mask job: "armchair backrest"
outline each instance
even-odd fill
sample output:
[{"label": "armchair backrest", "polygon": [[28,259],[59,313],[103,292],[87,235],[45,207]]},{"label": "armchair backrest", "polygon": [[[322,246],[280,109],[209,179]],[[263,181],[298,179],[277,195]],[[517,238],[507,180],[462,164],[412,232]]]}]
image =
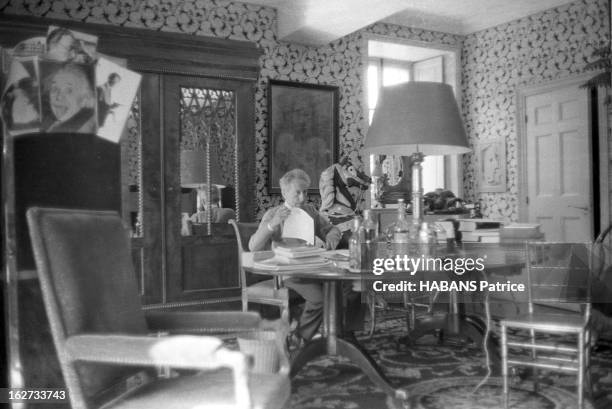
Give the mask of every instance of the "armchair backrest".
[{"label": "armchair backrest", "polygon": [[36,265],[41,285],[44,302],[60,363],[72,401],[82,402],[79,406],[87,407],[87,403],[104,391],[121,384],[127,378],[139,372],[139,368],[74,363],[68,358],[64,347],[66,339],[73,335],[87,333],[116,333],[145,334],[147,329],[131,258],[128,233],[117,212],[43,208],[30,208],[27,213],[28,222]]},{"label": "armchair backrest", "polygon": [[232,225],[235,233],[238,245],[238,250],[240,282],[243,289],[247,287],[246,275],[242,266],[242,253],[250,251],[248,244],[251,236],[257,231],[259,224],[255,222],[237,222],[233,219],[231,219],[227,222]]}]

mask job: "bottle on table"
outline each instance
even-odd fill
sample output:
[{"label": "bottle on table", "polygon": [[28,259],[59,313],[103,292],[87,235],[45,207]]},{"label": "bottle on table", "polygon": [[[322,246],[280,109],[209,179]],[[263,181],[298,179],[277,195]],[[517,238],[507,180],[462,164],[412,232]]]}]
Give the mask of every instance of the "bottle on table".
[{"label": "bottle on table", "polygon": [[351,235],[349,239],[349,269],[353,271],[357,271],[361,270],[362,256],[361,250],[365,232],[362,228],[361,218],[358,216],[354,216],[353,223]]},{"label": "bottle on table", "polygon": [[418,235],[417,255],[422,256],[429,257],[433,257],[436,255],[437,241],[437,236],[435,230],[426,222],[422,222]]},{"label": "bottle on table", "polygon": [[410,249],[411,224],[406,213],[406,205],[403,199],[398,199],[398,205],[396,221],[390,225],[387,231],[387,238],[391,245],[391,250],[393,255],[409,255]]},{"label": "bottle on table", "polygon": [[376,257],[376,253],[378,237],[378,222],[374,219],[374,215],[370,209],[366,209],[364,212],[364,216],[361,228],[363,231],[363,244],[361,249],[362,263],[362,269],[369,271],[372,269],[373,261]]}]

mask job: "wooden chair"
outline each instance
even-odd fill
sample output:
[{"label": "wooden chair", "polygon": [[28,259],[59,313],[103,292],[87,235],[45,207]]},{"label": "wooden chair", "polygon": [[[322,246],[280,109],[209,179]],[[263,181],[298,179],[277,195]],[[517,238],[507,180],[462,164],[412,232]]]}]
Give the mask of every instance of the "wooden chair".
[{"label": "wooden chair", "polygon": [[254,284],[248,285],[246,273],[242,266],[242,255],[244,251],[249,251],[248,246],[248,242],[251,236],[258,229],[258,223],[254,223],[236,222],[233,218],[228,222],[233,226],[236,236],[238,247],[239,269],[241,288],[242,310],[247,312],[248,308],[248,303],[254,303],[277,306],[280,310],[281,318],[285,323],[289,323],[289,293],[288,288],[283,288],[281,283],[279,277],[258,282]]},{"label": "wooden chair", "polygon": [[[591,282],[593,258],[592,244],[588,243],[567,243],[531,242],[526,244],[528,313],[512,318],[500,319],[501,331],[501,344],[504,408],[508,407],[509,387],[508,382],[508,366],[527,366],[533,370],[535,389],[538,387],[537,375],[538,368],[555,371],[571,372],[577,374],[577,406],[582,409],[584,401],[584,385],[590,390],[589,366],[591,294]],[[508,338],[509,330],[528,332],[528,336],[522,339]],[[570,338],[572,342],[563,342]]]},{"label": "wooden chair", "polygon": [[[184,408],[202,407],[253,408],[284,408],[290,395],[289,366],[283,350],[285,333],[279,333],[277,343],[282,367],[278,373],[256,374],[249,372],[249,359],[243,353],[226,349],[218,337],[188,335],[160,336],[169,332],[194,333],[225,331],[237,332],[266,329],[258,314],[239,312],[155,312],[146,317],[141,304],[130,252],[128,233],[117,212],[32,208],[26,213],[46,311],[72,407],[76,409],[105,408]],[[173,367],[169,377],[157,377],[158,368]]]}]

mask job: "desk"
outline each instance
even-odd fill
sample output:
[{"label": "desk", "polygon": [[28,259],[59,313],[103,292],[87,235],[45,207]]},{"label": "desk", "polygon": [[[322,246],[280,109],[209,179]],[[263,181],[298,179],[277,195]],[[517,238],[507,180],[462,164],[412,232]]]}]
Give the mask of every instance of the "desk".
[{"label": "desk", "polygon": [[404,389],[393,387],[378,365],[364,348],[359,344],[355,338],[342,332],[341,323],[341,315],[339,311],[339,304],[341,300],[341,282],[346,280],[353,281],[362,279],[362,274],[351,273],[344,269],[333,267],[323,268],[315,270],[273,271],[253,268],[254,257],[268,257],[272,252],[255,253],[243,253],[243,267],[251,273],[275,276],[296,277],[322,280],[324,294],[323,319],[323,337],[318,339],[307,342],[292,361],[290,376],[295,376],[306,363],[322,355],[343,356],[362,369],[372,382],[378,386],[387,394],[404,406],[408,406],[408,394]]}]

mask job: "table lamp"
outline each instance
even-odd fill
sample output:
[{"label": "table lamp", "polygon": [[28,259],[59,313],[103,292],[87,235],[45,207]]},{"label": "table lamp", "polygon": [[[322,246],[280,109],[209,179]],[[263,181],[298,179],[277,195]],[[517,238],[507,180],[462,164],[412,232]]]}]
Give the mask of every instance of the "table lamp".
[{"label": "table lamp", "polygon": [[412,203],[413,223],[420,225],[423,219],[422,163],[425,155],[442,155],[466,153],[470,151],[463,125],[452,87],[447,84],[431,82],[409,82],[393,86],[383,87],[365,141],[365,150],[371,154],[381,154],[410,156],[412,161]]},{"label": "table lamp", "polygon": [[[181,187],[190,188],[194,188],[200,190],[204,187],[213,186],[216,190],[224,186],[214,183],[221,180],[221,172],[217,161],[211,161],[207,150],[182,150],[180,156],[180,179]],[[209,236],[211,233],[211,204],[208,196],[206,201],[207,205],[207,230]],[[197,202],[199,205],[201,198],[198,193]],[[207,188],[207,194],[210,194],[208,190]]]}]

